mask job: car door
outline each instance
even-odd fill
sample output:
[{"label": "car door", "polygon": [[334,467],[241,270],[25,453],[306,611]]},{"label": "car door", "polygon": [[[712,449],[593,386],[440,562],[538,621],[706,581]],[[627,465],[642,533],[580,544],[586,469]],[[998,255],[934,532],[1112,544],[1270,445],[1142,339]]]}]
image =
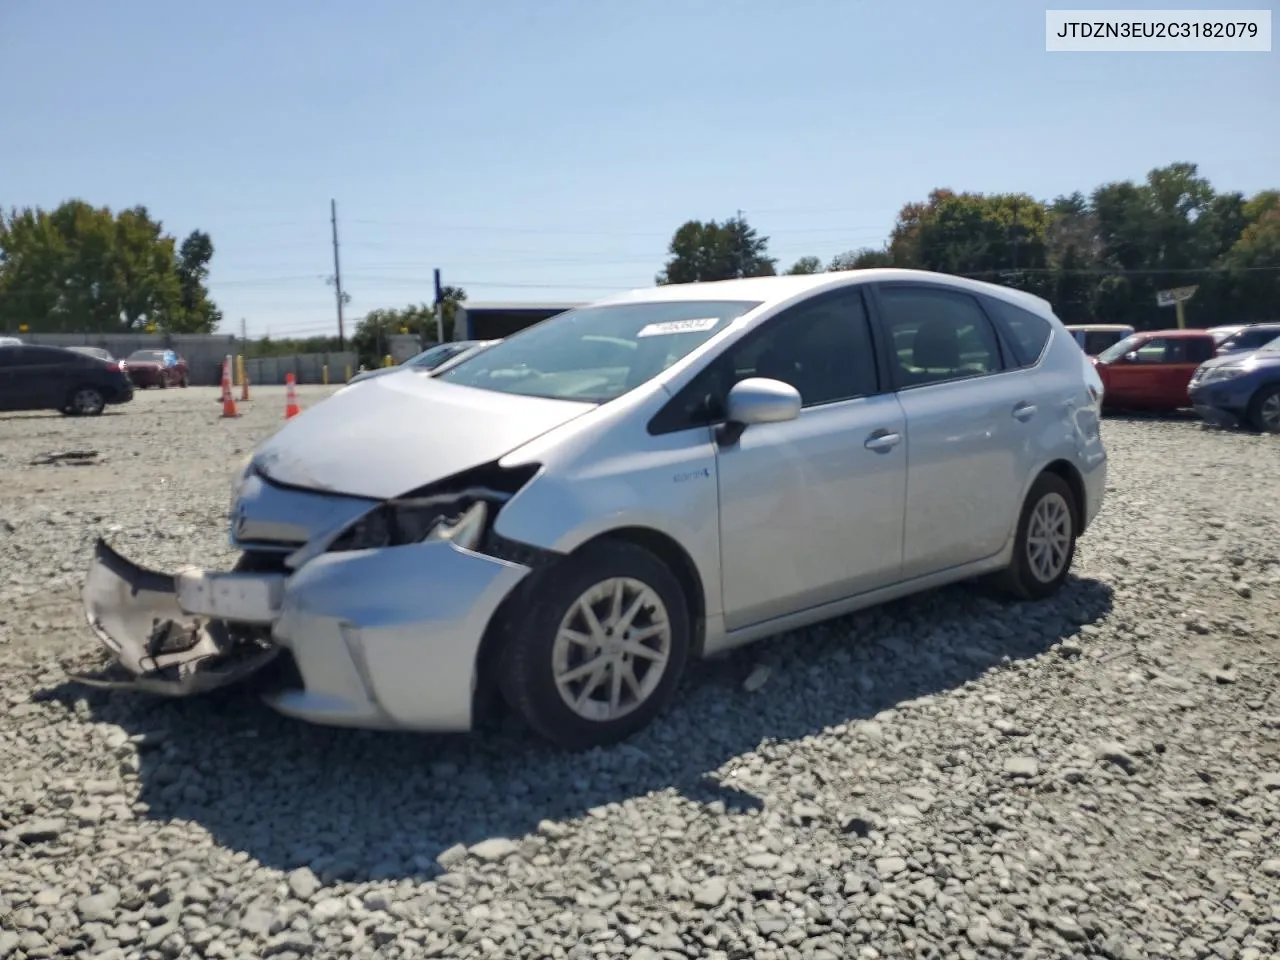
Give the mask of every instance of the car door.
[{"label": "car door", "polygon": [[1190,337],[1168,338],[1164,362],[1159,368],[1160,372],[1158,399],[1161,406],[1178,407],[1190,406],[1188,387],[1191,379],[1199,365],[1214,355],[1215,349],[1211,336],[1201,337]]},{"label": "car door", "polygon": [[1141,338],[1123,355],[1106,365],[1105,380],[1108,403],[1115,406],[1142,406],[1150,403],[1150,398],[1157,389],[1159,372],[1156,368],[1162,364],[1166,349],[1167,338]]},{"label": "car door", "polygon": [[22,348],[18,346],[6,345],[0,345],[0,411],[9,411],[19,409],[18,402],[20,396],[16,374],[18,353]]},{"label": "car door", "polygon": [[889,348],[887,361],[906,418],[907,474],[903,558],[903,577],[918,577],[995,555],[1006,544],[1035,452],[1035,439],[1050,411],[1039,409],[1035,369],[1018,369],[1021,365],[1001,341],[994,324],[974,296],[953,288],[915,282],[877,284],[878,325]]},{"label": "car door", "polygon": [[820,294],[785,311],[727,349],[709,370],[711,396],[724,397],[732,384],[747,377],[768,377],[789,383],[801,393],[802,411],[794,421],[749,426],[733,443],[718,445],[722,591],[726,629],[731,631],[892,583],[900,578],[906,471],[903,412],[894,394],[879,383],[867,306],[858,286]]},{"label": "car door", "polygon": [[26,345],[17,348],[9,369],[11,381],[12,403],[9,409],[26,410],[59,409],[65,400],[69,385],[67,356],[65,352],[54,348]]}]

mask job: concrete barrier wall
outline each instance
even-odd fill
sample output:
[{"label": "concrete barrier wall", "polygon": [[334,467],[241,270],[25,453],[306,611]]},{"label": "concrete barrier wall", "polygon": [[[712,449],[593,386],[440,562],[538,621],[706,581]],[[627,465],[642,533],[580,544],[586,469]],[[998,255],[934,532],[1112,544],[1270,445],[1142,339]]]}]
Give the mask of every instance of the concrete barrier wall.
[{"label": "concrete barrier wall", "polygon": [[275,385],[284,384],[288,373],[294,373],[298,384],[321,384],[324,380],[324,370],[327,365],[328,382],[333,384],[346,382],[348,369],[353,376],[359,367],[356,354],[351,352],[313,354],[252,358],[246,360],[246,371],[251,385]]},{"label": "concrete barrier wall", "polygon": [[[220,382],[222,365],[227,354],[235,356],[243,352],[244,343],[231,335],[201,335],[126,333],[36,333],[16,335],[24,342],[52,346],[92,346],[108,350],[115,357],[122,358],[139,349],[173,349],[186,359],[190,370],[190,382],[195,385],[217,386]],[[248,359],[246,364],[251,384],[284,384],[287,372],[293,372],[299,384],[320,384],[323,380],[323,368],[327,363],[330,383],[344,382],[348,364],[354,374],[359,364],[354,352],[326,353]]]}]

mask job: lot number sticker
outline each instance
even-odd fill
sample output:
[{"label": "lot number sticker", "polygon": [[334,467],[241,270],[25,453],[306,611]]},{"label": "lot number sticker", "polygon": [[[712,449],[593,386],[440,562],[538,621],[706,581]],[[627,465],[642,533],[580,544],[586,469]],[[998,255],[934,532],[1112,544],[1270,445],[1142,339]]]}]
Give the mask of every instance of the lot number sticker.
[{"label": "lot number sticker", "polygon": [[699,332],[703,332],[713,329],[719,322],[718,318],[699,318],[685,320],[671,321],[649,324],[643,327],[637,334],[637,338]]}]

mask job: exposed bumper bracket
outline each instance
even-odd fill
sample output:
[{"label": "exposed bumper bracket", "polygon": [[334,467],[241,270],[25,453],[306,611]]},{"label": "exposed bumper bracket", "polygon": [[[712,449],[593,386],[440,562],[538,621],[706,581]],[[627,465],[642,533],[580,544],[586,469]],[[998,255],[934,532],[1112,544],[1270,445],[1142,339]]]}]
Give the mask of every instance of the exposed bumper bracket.
[{"label": "exposed bumper bracket", "polygon": [[[270,615],[270,602],[281,594],[272,576],[184,573],[174,576],[142,568],[125,558],[99,538],[82,594],[88,623],[123,668],[70,675],[74,681],[97,687],[128,688],[172,696],[189,696],[237,682],[264,668],[280,651],[255,623]],[[215,612],[233,612],[240,605],[251,618],[237,623],[209,616]],[[196,610],[183,607],[183,595]]]}]

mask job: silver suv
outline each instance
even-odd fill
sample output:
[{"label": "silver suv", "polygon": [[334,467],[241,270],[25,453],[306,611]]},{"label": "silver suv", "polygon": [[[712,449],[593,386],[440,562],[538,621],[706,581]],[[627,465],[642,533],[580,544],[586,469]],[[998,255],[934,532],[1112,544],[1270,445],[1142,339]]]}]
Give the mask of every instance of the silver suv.
[{"label": "silver suv", "polygon": [[660,287],[636,291],[562,313],[428,377],[384,377],[336,394],[293,419],[258,448],[235,482],[231,536],[245,553],[235,572],[184,571],[170,578],[137,567],[100,542],[83,592],[90,621],[124,666],[121,676],[81,678],[181,695],[233,682],[277,659],[287,665],[267,700],[286,714],[320,723],[420,730],[468,730],[484,691],[496,691],[539,732],[570,749],[618,741],[650,722],[672,698],[686,661],[946,583],[990,575],[1021,599],[1048,598],[1067,578],[1077,542],[1103,503],[1107,457],[1099,436],[1100,379],[1045,300],[996,286],[913,270],[867,270]]}]

